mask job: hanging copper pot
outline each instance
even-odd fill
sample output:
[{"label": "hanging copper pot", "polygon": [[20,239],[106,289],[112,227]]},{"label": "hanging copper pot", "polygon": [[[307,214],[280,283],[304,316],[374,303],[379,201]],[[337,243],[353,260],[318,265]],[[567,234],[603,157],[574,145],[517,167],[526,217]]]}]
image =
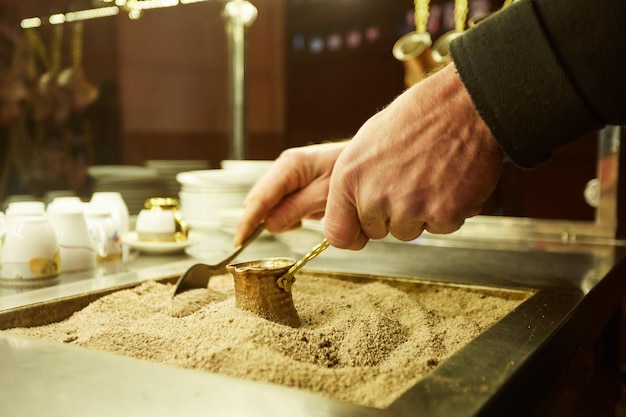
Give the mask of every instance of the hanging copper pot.
[{"label": "hanging copper pot", "polygon": [[82,65],[83,49],[83,26],[82,22],[76,22],[73,24],[72,49],[72,66],[62,71],[58,74],[57,81],[60,86],[69,92],[72,102],[73,108],[79,112],[88,106],[96,100],[99,94],[98,88],[86,78]]},{"label": "hanging copper pot", "polygon": [[403,63],[405,70],[404,82],[407,87],[411,86],[417,83],[427,76],[439,63],[434,59],[431,48],[432,42],[430,34],[426,32],[411,32],[398,39],[394,45],[392,51],[394,57]]},{"label": "hanging copper pot", "polygon": [[62,25],[55,25],[53,29],[53,35],[50,50],[50,58],[47,71],[39,77],[34,104],[35,106],[35,116],[37,120],[51,122],[55,124],[62,124],[68,117],[70,110],[70,104],[65,93],[59,86],[57,80],[59,72],[61,59],[62,49],[63,29]]}]

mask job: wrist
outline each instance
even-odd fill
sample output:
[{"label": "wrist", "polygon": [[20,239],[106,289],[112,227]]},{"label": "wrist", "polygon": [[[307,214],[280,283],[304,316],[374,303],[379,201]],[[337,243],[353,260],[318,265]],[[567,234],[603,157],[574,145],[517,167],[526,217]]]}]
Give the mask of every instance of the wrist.
[{"label": "wrist", "polygon": [[474,103],[468,91],[462,81],[453,61],[444,70],[448,73],[445,78],[449,80],[450,87],[455,93],[456,100],[458,100],[459,112],[463,114],[470,128],[475,139],[481,141],[480,145],[483,150],[490,154],[494,154],[501,162],[509,161],[510,159],[499,142],[493,134],[491,130],[476,108]]}]

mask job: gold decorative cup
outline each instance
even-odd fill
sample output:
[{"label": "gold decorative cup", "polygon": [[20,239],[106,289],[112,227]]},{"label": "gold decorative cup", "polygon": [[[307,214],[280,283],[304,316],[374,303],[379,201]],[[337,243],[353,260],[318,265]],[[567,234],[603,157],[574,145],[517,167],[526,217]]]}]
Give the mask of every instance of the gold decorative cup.
[{"label": "gold decorative cup", "polygon": [[137,217],[136,228],[138,239],[142,241],[163,242],[182,242],[187,240],[189,231],[187,225],[178,211],[179,203],[177,199],[165,197],[156,197],[146,200],[145,205],[145,209],[141,210]]}]

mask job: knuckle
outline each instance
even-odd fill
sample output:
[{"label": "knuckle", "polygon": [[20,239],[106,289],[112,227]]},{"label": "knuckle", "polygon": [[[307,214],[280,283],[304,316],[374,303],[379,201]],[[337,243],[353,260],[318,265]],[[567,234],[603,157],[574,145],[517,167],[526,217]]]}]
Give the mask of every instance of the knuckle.
[{"label": "knuckle", "polygon": [[410,241],[415,239],[419,237],[423,233],[424,229],[423,223],[419,226],[406,226],[395,228],[389,232],[397,239],[403,241]]},{"label": "knuckle", "polygon": [[282,151],[276,159],[275,163],[286,164],[297,164],[306,157],[303,148],[295,147],[293,148],[288,148]]}]

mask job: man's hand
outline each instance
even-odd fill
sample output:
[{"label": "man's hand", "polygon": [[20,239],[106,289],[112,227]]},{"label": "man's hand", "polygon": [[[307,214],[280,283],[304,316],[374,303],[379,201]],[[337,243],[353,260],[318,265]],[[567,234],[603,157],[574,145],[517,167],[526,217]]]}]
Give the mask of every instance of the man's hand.
[{"label": "man's hand", "polygon": [[484,203],[495,187],[500,175],[503,152],[478,114],[454,67],[451,63],[444,69],[407,90],[387,107],[366,122],[338,158],[331,177],[325,220],[325,235],[332,245],[340,248],[361,249],[371,239],[380,239],[390,233],[396,238],[406,241],[417,238],[425,230],[434,233],[450,233],[458,229],[467,218],[479,214]]}]

